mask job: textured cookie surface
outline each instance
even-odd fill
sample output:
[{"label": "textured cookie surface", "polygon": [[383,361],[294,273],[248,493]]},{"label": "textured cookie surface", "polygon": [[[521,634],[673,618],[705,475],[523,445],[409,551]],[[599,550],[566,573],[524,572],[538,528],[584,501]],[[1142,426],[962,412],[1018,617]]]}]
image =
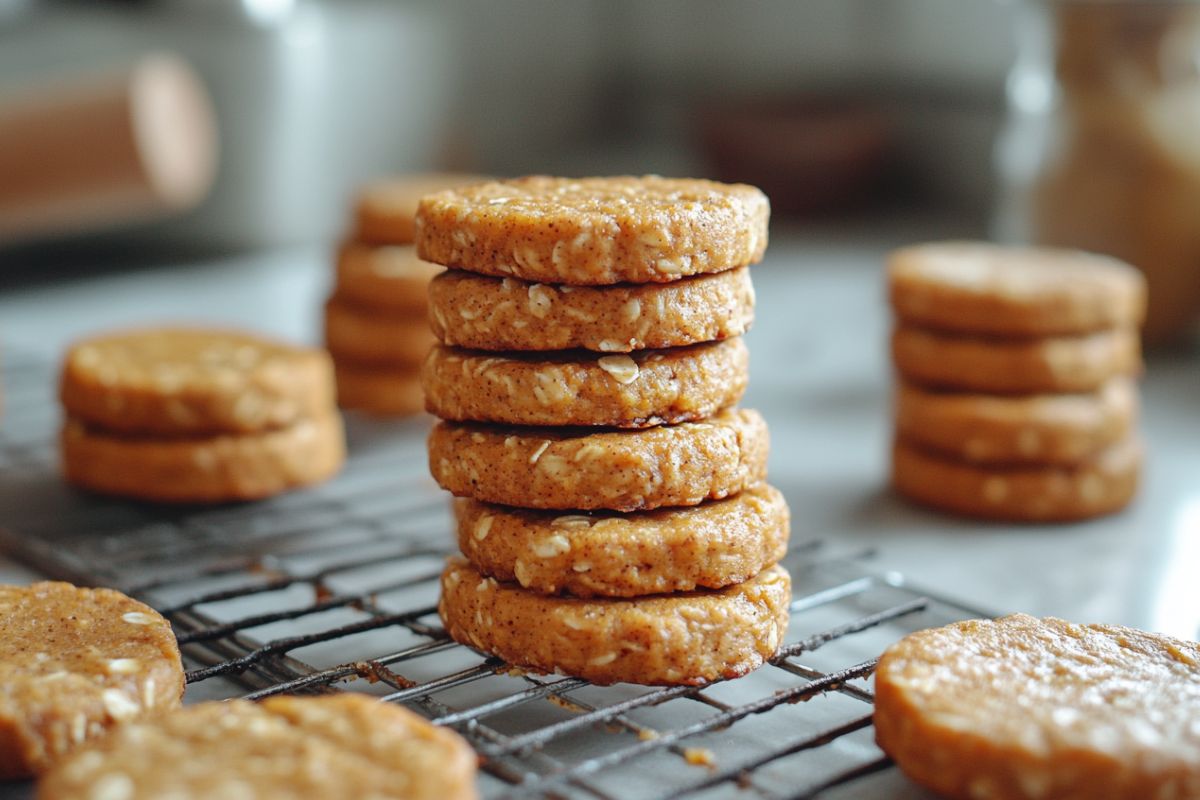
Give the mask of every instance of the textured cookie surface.
[{"label": "textured cookie surface", "polygon": [[412,369],[353,364],[339,359],[335,364],[338,402],[343,409],[352,409],[383,417],[411,416],[424,410],[424,399],[418,370]]},{"label": "textured cookie surface", "polygon": [[67,753],[107,732],[115,725],[157,710],[179,707],[185,687],[179,649],[169,623],[149,607],[113,590],[78,588],[66,583],[44,582],[25,587],[0,586],[0,722],[0,779],[40,774]]},{"label": "textured cookie surface", "polygon": [[60,391],[63,405],[71,415],[116,433],[187,435],[227,432],[235,433],[269,430],[334,408],[333,374],[328,356],[321,350],[297,347],[238,332],[196,329],[163,328],[138,330],[105,335],[79,342],[67,352],[62,369]]},{"label": "textured cookie surface", "polygon": [[444,419],[542,426],[606,426],[635,428],[700,419],[737,402],[745,390],[749,375],[748,351],[740,338],[688,347],[605,355],[572,352],[548,354],[496,354],[435,346],[423,366],[422,378],[427,410]]},{"label": "textured cookie surface", "polygon": [[460,499],[455,502],[459,546],[465,556],[484,574],[543,594],[568,593],[577,597],[600,596],[628,597],[722,587],[744,581],[780,560],[786,551],[789,529],[788,507],[779,491],[760,484],[731,498],[682,509],[669,509],[631,514],[539,512]]},{"label": "textured cookie surface", "polygon": [[1116,329],[1078,336],[1015,340],[987,339],[940,333],[900,326],[893,333],[891,345],[893,361],[900,374],[913,383],[937,388],[1007,394],[1094,392],[1112,378],[1135,374],[1142,368],[1138,335],[1130,329]]},{"label": "textured cookie surface", "polygon": [[1114,258],[1081,252],[1043,248],[1003,247],[984,243],[946,242],[903,248],[892,253],[887,263],[891,303],[898,317],[912,324],[951,331],[996,335],[1037,336],[1081,333],[1115,327],[1137,328],[1145,314],[1145,284],[1140,272]]},{"label": "textured cookie surface", "polygon": [[362,242],[380,245],[410,245],[415,239],[415,219],[419,201],[424,195],[487,180],[484,176],[456,173],[422,173],[395,177],[369,184],[359,191],[355,205],[355,237]]},{"label": "textured cookie surface", "polygon": [[422,198],[418,214],[417,247],[421,258],[450,267],[490,275],[559,284],[598,285],[671,281],[687,275],[719,272],[760,261],[766,247],[769,204],[765,195],[753,186],[651,176],[572,179],[534,176],[450,190]]},{"label": "textured cookie surface", "polygon": [[1138,488],[1143,448],[1135,438],[1127,438],[1077,466],[977,466],[934,455],[900,441],[893,448],[892,481],[898,492],[923,505],[971,517],[1017,521],[1077,521],[1116,512],[1129,503]]},{"label": "textured cookie surface", "polygon": [[424,316],[427,305],[427,289],[434,276],[443,271],[441,267],[417,259],[413,246],[373,246],[350,241],[341,247],[337,260],[335,295],[351,305],[393,313],[404,313],[414,316]]},{"label": "textured cookie surface", "polygon": [[326,345],[335,360],[344,359],[362,364],[372,364],[414,368],[419,367],[435,340],[425,315],[397,315],[393,313],[365,310],[334,297],[325,304],[324,332]]},{"label": "textured cookie surface", "polygon": [[438,484],[456,495],[493,503],[537,509],[605,509],[621,511],[647,510],[667,506],[690,506],[735,494],[765,479],[769,442],[766,424],[756,411],[739,409],[722,412],[704,421],[632,431],[591,432],[587,430],[517,429],[440,422],[434,426],[429,442],[430,470]]},{"label": "textured cookie surface", "polygon": [[710,275],[701,275],[665,284],[619,285],[609,287],[557,286],[476,275],[458,270],[447,271],[434,280],[429,287],[430,318],[435,333],[443,343],[472,349],[530,351],[580,349],[604,352],[617,352],[682,346],[724,339],[746,333],[753,319],[754,293],[747,267]]},{"label": "textured cookie surface", "polygon": [[1086,460],[1129,434],[1137,413],[1137,388],[1130,379],[1117,377],[1094,393],[1005,396],[930,391],[901,382],[895,396],[896,430],[902,438],[953,457],[975,463],[1013,464],[1017,463],[1074,464]]},{"label": "textured cookie surface", "polygon": [[911,634],[884,652],[875,674],[875,731],[880,746],[910,778],[944,796],[958,800],[1037,800],[1041,798],[1107,798],[1114,800],[1200,797],[1200,649],[1193,643],[1118,626],[1073,624],[1054,618],[1039,619],[1019,614],[995,620],[974,620]]},{"label": "textured cookie surface", "polygon": [[165,440],[118,437],[98,432],[73,419],[67,419],[61,435],[62,465],[66,479],[79,486],[95,492],[158,502],[204,503],[259,499],[327,479],[339,470],[345,459],[344,436],[340,416],[335,412],[304,420],[287,427],[262,433]]},{"label": "textured cookie surface", "polygon": [[322,697],[272,697],[256,704],[240,700],[197,704],[170,715],[125,726],[93,748],[71,757],[48,775],[39,787],[38,800],[129,800],[222,798],[312,800],[324,798],[393,798],[397,800],[474,800],[477,796],[474,781],[476,756],[455,732],[436,727],[408,710],[361,695],[348,694]]},{"label": "textured cookie surface", "polygon": [[600,684],[624,682],[657,685],[701,685],[720,679],[741,676],[760,666],[775,653],[786,631],[791,597],[789,573],[776,565],[745,582],[724,589],[629,599],[549,597],[486,577],[463,559],[452,559],[443,574],[439,611],[449,633],[455,640],[501,657],[513,665],[544,672],[558,671]]}]

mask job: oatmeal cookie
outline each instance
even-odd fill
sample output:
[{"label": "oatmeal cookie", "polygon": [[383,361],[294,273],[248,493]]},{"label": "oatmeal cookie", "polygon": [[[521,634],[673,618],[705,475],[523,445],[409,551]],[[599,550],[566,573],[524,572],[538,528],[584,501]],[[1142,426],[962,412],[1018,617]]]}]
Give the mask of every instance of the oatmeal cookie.
[{"label": "oatmeal cookie", "polygon": [[371,246],[356,242],[347,242],[340,249],[337,259],[335,296],[349,304],[362,308],[414,316],[424,316],[427,308],[427,289],[431,280],[444,270],[440,267],[417,259],[413,246]]},{"label": "oatmeal cookie", "polygon": [[408,245],[415,241],[415,219],[420,199],[425,195],[455,187],[468,185],[489,180],[483,176],[459,173],[426,173],[397,176],[369,184],[360,189],[355,202],[354,219],[355,238],[364,243],[376,245]]},{"label": "oatmeal cookie", "polygon": [[424,410],[424,399],[420,384],[419,371],[411,369],[352,364],[344,360],[338,360],[335,364],[338,400],[340,406],[345,409],[352,409],[382,417],[398,417],[418,414]]},{"label": "oatmeal cookie", "polygon": [[385,365],[415,369],[420,366],[435,341],[425,315],[406,316],[365,310],[334,297],[325,304],[324,333],[326,345],[335,360],[347,360],[361,364]]}]

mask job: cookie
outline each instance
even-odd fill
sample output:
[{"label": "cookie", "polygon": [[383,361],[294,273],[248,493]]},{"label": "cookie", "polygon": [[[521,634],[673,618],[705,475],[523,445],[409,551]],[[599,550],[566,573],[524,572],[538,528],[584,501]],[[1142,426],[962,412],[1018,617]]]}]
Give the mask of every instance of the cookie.
[{"label": "cookie", "polygon": [[475,800],[476,756],[464,740],[449,729],[436,727],[407,709],[356,693],[317,697],[272,697],[254,704],[243,700],[202,703],[153,720],[124,726],[92,748],[70,758],[47,775],[38,787],[38,800],[126,800],[226,798],[288,798],[292,800],[331,798],[393,798],[397,800]]},{"label": "cookie", "polygon": [[383,417],[394,417],[414,415],[424,410],[424,400],[418,371],[410,369],[351,364],[340,359],[335,365],[338,401],[341,408],[358,410],[370,414]]},{"label": "cookie", "polygon": [[963,463],[929,453],[898,440],[893,447],[892,483],[899,492],[922,505],[971,517],[1000,520],[1038,522],[1083,520],[1116,512],[1128,504],[1136,493],[1142,460],[1142,446],[1136,438],[1130,437],[1106,449],[1088,461],[1075,466],[1038,466],[984,467]]},{"label": "cookie", "polygon": [[113,333],[81,341],[68,350],[61,371],[60,397],[69,415],[112,432],[124,434],[199,435],[221,433],[249,433],[282,427],[334,409],[334,383],[329,355],[318,349],[297,347],[234,331],[176,328],[160,328]]},{"label": "cookie", "polygon": [[874,723],[878,744],[910,778],[941,796],[958,800],[1037,800],[1041,798],[1107,798],[1111,800],[1200,797],[1200,648],[1194,643],[1114,625],[1079,625],[1052,618],[1039,619],[1019,614],[995,620],[973,620],[911,634],[884,652],[876,671]]},{"label": "cookie", "polygon": [[568,593],[578,597],[604,596],[623,597],[690,591],[699,588],[717,589],[747,580],[785,555],[789,532],[789,511],[781,493],[762,483],[728,499],[709,502],[691,508],[658,510],[631,514],[539,512],[460,499],[455,501],[459,549],[484,574],[542,594]]},{"label": "cookie", "polygon": [[179,707],[185,687],[180,655],[170,623],[149,607],[113,590],[80,588],[61,582],[43,582],[24,587],[0,586],[0,731],[0,780],[39,775],[77,746],[101,736],[113,726],[158,710]]},{"label": "cookie", "polygon": [[225,434],[209,437],[165,439],[118,437],[90,428],[79,420],[67,419],[61,435],[62,467],[67,481],[95,492],[158,502],[207,503],[258,499],[325,480],[338,472],[345,459],[344,436],[340,416],[333,412],[275,430],[249,434]]},{"label": "cookie", "polygon": [[417,218],[417,251],[422,259],[471,272],[548,283],[584,285],[667,282],[689,275],[720,272],[760,261],[767,244],[769,203],[762,191],[747,185],[651,176],[572,179],[540,176],[480,184],[423,197]]},{"label": "cookie", "polygon": [[636,428],[701,419],[737,402],[746,388],[749,368],[747,351],[740,337],[691,347],[598,356],[590,353],[498,354],[435,346],[423,366],[422,378],[427,410],[444,419],[542,426],[606,426]]},{"label": "cookie", "polygon": [[892,253],[887,261],[891,304],[899,318],[909,324],[948,331],[1006,336],[1055,336],[1086,333],[1115,327],[1137,328],[1145,314],[1146,294],[1144,277],[1136,269],[1111,257],[1075,251],[1045,248],[1007,247],[975,242],[944,242],[903,248]]},{"label": "cookie", "polygon": [[414,368],[419,367],[435,340],[424,315],[406,316],[366,311],[335,297],[325,303],[324,331],[325,343],[335,360],[345,359],[361,364],[387,365]]},{"label": "cookie", "polygon": [[769,446],[767,426],[757,411],[739,409],[722,412],[704,421],[632,431],[592,432],[586,429],[511,429],[440,422],[435,425],[429,439],[430,471],[437,482],[455,495],[493,503],[537,509],[604,509],[620,511],[649,510],[665,506],[692,506],[711,499],[723,499],[765,479]]},{"label": "cookie", "polygon": [[710,275],[700,275],[665,284],[620,285],[600,288],[533,284],[511,278],[500,279],[454,270],[439,275],[429,286],[430,319],[435,334],[444,344],[483,350],[534,351],[580,349],[604,352],[621,352],[682,346],[725,339],[745,333],[752,323],[755,297],[747,267]]},{"label": "cookie", "polygon": [[1056,394],[1021,396],[999,396],[931,391],[901,382],[895,396],[896,431],[901,438],[953,458],[979,464],[1078,464],[1128,436],[1137,417],[1138,395],[1135,384],[1127,378],[1115,378],[1095,392],[1083,394]]},{"label": "cookie", "polygon": [[354,219],[355,238],[364,243],[379,245],[405,245],[415,241],[415,219],[419,201],[425,195],[455,187],[486,181],[484,176],[459,173],[427,173],[398,176],[369,184],[360,189],[355,202]]},{"label": "cookie", "polygon": [[425,316],[427,304],[426,297],[429,282],[444,269],[418,259],[413,246],[371,246],[356,242],[347,242],[341,247],[337,259],[335,295],[348,304],[363,308],[415,316]]},{"label": "cookie", "polygon": [[1130,329],[1115,329],[1077,336],[1036,339],[990,339],[944,334],[901,326],[893,332],[891,347],[893,361],[900,374],[913,383],[935,388],[1004,394],[1063,393],[1094,392],[1114,377],[1136,374],[1142,368],[1138,335]]},{"label": "cookie", "polygon": [[549,597],[486,577],[464,559],[451,559],[442,577],[439,611],[448,633],[459,642],[496,655],[515,666],[541,672],[560,672],[602,685],[623,682],[651,685],[703,685],[717,680],[738,677],[757,668],[774,655],[786,632],[791,598],[790,577],[782,567],[772,566],[745,582],[723,589],[630,599]]}]

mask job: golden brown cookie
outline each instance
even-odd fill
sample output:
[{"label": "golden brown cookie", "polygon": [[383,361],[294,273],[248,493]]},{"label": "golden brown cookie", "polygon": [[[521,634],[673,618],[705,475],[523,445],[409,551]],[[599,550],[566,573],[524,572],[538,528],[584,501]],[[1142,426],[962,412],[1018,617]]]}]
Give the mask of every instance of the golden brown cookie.
[{"label": "golden brown cookie", "polygon": [[450,267],[488,275],[559,284],[599,285],[672,281],[688,275],[720,272],[760,261],[766,247],[769,205],[764,193],[748,185],[652,176],[573,179],[533,176],[508,181],[485,183],[424,197],[419,206],[417,225],[417,250],[421,258]]},{"label": "golden brown cookie", "polygon": [[988,339],[939,333],[901,326],[892,333],[891,351],[896,368],[903,377],[916,384],[937,388],[1004,394],[1061,393],[1093,392],[1113,378],[1135,374],[1142,368],[1138,335],[1130,329],[1116,329],[1077,336],[1035,339]]},{"label": "golden brown cookie", "polygon": [[1115,800],[1200,797],[1200,648],[1194,643],[1114,625],[1081,625],[1018,614],[995,620],[973,620],[911,634],[884,652],[875,674],[875,727],[878,744],[910,778],[944,797],[960,800],[1040,800],[1044,798],[1104,798]]},{"label": "golden brown cookie", "polygon": [[979,242],[945,242],[905,247],[892,253],[887,261],[891,304],[899,318],[909,324],[949,331],[1006,336],[1053,336],[1085,333],[1114,327],[1136,328],[1145,316],[1145,282],[1140,272],[1114,258],[1083,252],[1045,248],[1005,247]]},{"label": "golden brown cookie", "polygon": [[352,409],[383,417],[411,416],[424,410],[424,399],[418,370],[411,369],[352,364],[344,360],[335,362],[335,370],[339,405],[345,409]]},{"label": "golden brown cookie", "polygon": [[463,186],[488,180],[483,176],[460,173],[421,173],[393,177],[369,184],[360,189],[355,204],[355,237],[364,243],[382,245],[405,245],[414,242],[415,228],[414,224],[419,201],[425,195],[459,186]]},{"label": "golden brown cookie", "polygon": [[708,502],[694,507],[625,514],[534,511],[461,499],[454,501],[460,550],[484,574],[544,594],[568,593],[580,597],[603,596],[625,597],[719,588],[747,580],[785,555],[789,532],[789,511],[781,493],[762,483],[725,500]]},{"label": "golden brown cookie", "polygon": [[389,798],[396,800],[473,800],[478,796],[475,786],[476,756],[464,740],[448,729],[436,727],[404,708],[356,693],[317,697],[272,697],[255,704],[241,700],[202,703],[150,721],[127,724],[89,750],[72,756],[47,775],[38,787],[38,800],[198,800],[210,798],[288,798],[292,800],[335,798]]},{"label": "golden brown cookie", "polygon": [[598,288],[533,284],[511,278],[501,279],[454,270],[439,275],[429,286],[430,319],[435,334],[445,344],[484,350],[532,351],[582,349],[604,352],[618,352],[682,346],[725,339],[745,333],[752,324],[755,298],[748,267],[715,274],[696,276],[665,284],[632,284]]},{"label": "golden brown cookie", "polygon": [[444,271],[441,267],[417,259],[413,246],[375,246],[354,242],[346,242],[340,249],[337,260],[335,295],[351,305],[393,313],[402,313],[411,316],[425,316],[427,307],[427,287],[436,274]]},{"label": "golden brown cookie", "polygon": [[699,685],[747,674],[773,656],[784,637],[789,618],[790,578],[785,569],[774,565],[746,582],[722,589],[629,599],[549,597],[486,577],[465,560],[454,558],[443,573],[439,611],[448,633],[457,641],[494,654],[516,666],[542,672],[560,672],[602,685],[623,682],[653,685]]},{"label": "golden brown cookie", "polygon": [[255,432],[290,425],[303,418],[329,412],[334,406],[334,385],[330,358],[322,350],[298,347],[238,332],[200,329],[166,328],[133,330],[94,337],[77,343],[65,354],[60,385],[61,401],[71,416],[113,432],[128,434],[190,435]]},{"label": "golden brown cookie", "polygon": [[25,587],[0,585],[0,780],[39,774],[83,743],[97,738],[116,725],[155,711],[179,707],[185,687],[180,654],[169,622],[149,607],[113,590],[80,588],[61,582],[44,582]]},{"label": "golden brown cookie", "polygon": [[621,511],[648,510],[665,506],[694,506],[706,500],[728,497],[765,479],[769,442],[765,421],[755,410],[727,410],[703,421],[632,431],[603,431],[524,428],[516,429],[438,422],[429,439],[430,470],[437,483],[454,494],[493,503],[537,509],[605,509]]},{"label": "golden brown cookie", "polygon": [[61,435],[62,466],[66,479],[83,488],[101,493],[159,502],[207,503],[259,499],[331,478],[345,462],[345,448],[341,417],[335,412],[300,421],[284,428],[253,434],[225,434],[209,437],[162,439],[120,437],[97,431],[74,419],[67,419]]},{"label": "golden brown cookie", "polygon": [[1062,522],[1083,520],[1116,512],[1128,504],[1136,493],[1142,460],[1142,446],[1136,438],[1130,437],[1106,449],[1091,459],[1075,466],[1047,466],[979,467],[932,454],[898,440],[893,447],[892,483],[899,492],[920,504],[966,516],[996,520]]},{"label": "golden brown cookie", "polygon": [[701,419],[740,400],[748,380],[748,353],[740,337],[720,342],[626,354],[599,355],[574,352],[539,354],[497,354],[435,346],[423,366],[422,378],[427,410],[443,419],[543,426],[606,426],[634,428]]},{"label": "golden brown cookie", "polygon": [[895,396],[896,431],[901,438],[957,459],[980,464],[1078,464],[1129,435],[1137,415],[1138,397],[1136,385],[1128,378],[1115,378],[1093,393],[1008,396],[929,391],[901,381]]},{"label": "golden brown cookie", "polygon": [[435,340],[425,315],[408,316],[365,310],[334,297],[325,304],[324,333],[326,346],[336,360],[344,359],[361,364],[374,364],[413,368],[419,367]]}]

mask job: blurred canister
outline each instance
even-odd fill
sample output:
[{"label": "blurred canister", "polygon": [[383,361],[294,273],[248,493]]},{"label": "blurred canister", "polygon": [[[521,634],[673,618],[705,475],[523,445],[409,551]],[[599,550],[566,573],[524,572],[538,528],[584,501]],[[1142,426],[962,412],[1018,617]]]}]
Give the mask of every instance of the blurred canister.
[{"label": "blurred canister", "polygon": [[999,170],[1006,190],[998,219],[999,237],[1108,253],[1140,267],[1147,276],[1150,306],[1144,333],[1149,344],[1165,344],[1182,338],[1200,316],[1200,3],[1121,0],[1032,1],[1023,12],[1019,59],[1008,79],[1009,122],[998,151]]}]

